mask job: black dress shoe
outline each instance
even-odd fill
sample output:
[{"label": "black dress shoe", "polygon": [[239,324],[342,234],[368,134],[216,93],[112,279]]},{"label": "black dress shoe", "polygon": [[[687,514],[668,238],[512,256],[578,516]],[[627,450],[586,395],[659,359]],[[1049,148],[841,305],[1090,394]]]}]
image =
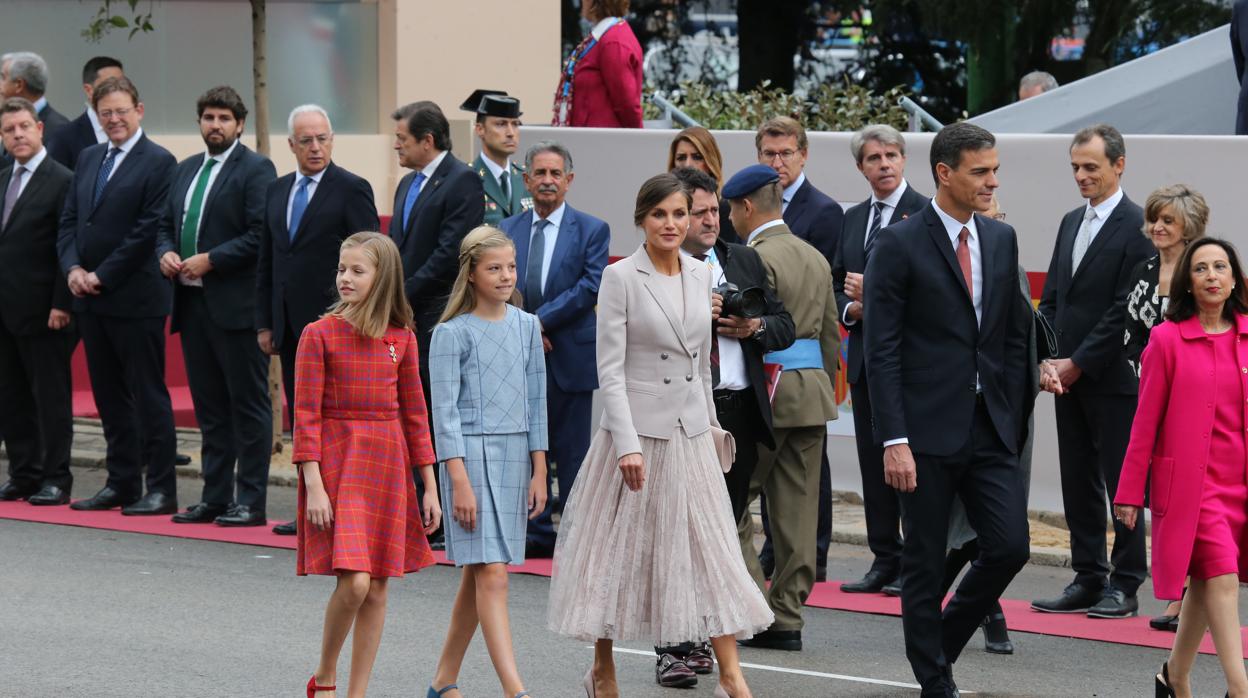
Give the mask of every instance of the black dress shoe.
[{"label": "black dress shoe", "polygon": [[184,454],[179,453],[175,455],[175,465],[182,466],[189,465],[192,461],[191,457]]},{"label": "black dress shoe", "polygon": [[229,508],[225,505],[201,502],[189,508],[184,512],[174,514],[171,519],[173,523],[185,524],[192,523],[196,524],[201,523],[210,523],[219,516],[227,512]]},{"label": "black dress shoe", "polygon": [[1138,598],[1134,595],[1128,596],[1124,591],[1110,587],[1104,593],[1098,602],[1089,609],[1087,613],[1088,617],[1110,619],[1129,618],[1138,615]]},{"label": "black dress shoe", "polygon": [[106,486],[95,495],[87,499],[74,502],[70,505],[70,509],[82,511],[100,511],[129,506],[140,499],[134,495],[124,495]]},{"label": "black dress shoe", "polygon": [[55,485],[45,485],[36,493],[27,498],[28,503],[35,506],[45,506],[64,505],[70,503],[70,492]]},{"label": "black dress shoe", "polygon": [[801,630],[779,630],[769,629],[761,632],[748,639],[738,640],[739,645],[747,647],[793,651],[800,651],[802,647]]},{"label": "black dress shoe", "polygon": [[175,514],[178,510],[176,497],[159,492],[150,492],[132,505],[122,508],[122,514],[128,516],[146,516]]},{"label": "black dress shoe", "polygon": [[895,597],[900,597],[902,593],[902,586],[899,578],[890,583],[884,585],[880,590],[880,592],[888,596]]},{"label": "black dress shoe", "polygon": [[1177,632],[1179,621],[1179,615],[1160,615],[1150,619],[1149,624],[1151,629],[1162,631]]},{"label": "black dress shoe", "polygon": [[10,480],[0,486],[0,501],[15,501],[24,499],[33,494],[39,489],[36,487],[23,487]]},{"label": "black dress shoe", "polygon": [[1049,613],[1085,613],[1102,598],[1103,590],[1090,588],[1077,583],[1071,583],[1065,588],[1060,596],[1054,599],[1038,600],[1033,601],[1031,605],[1032,610]]},{"label": "black dress shoe", "polygon": [[712,673],[714,669],[714,659],[710,645],[706,641],[698,644],[684,657],[685,664],[696,674],[703,675]]},{"label": "black dress shoe", "polygon": [[262,526],[267,523],[265,512],[260,510],[254,510],[245,505],[236,505],[224,514],[216,517],[215,522],[218,526],[231,527],[247,527]]},{"label": "black dress shoe", "polygon": [[297,531],[296,521],[293,520],[289,522],[273,526],[271,530],[274,534],[281,535],[296,535]]},{"label": "black dress shoe", "polygon": [[875,570],[869,570],[860,580],[850,583],[843,583],[840,588],[844,593],[879,593],[887,585],[897,581],[897,574],[889,575],[881,571]]},{"label": "black dress shoe", "polygon": [[827,582],[827,570],[826,565],[822,566],[817,566],[815,576],[815,582]]},{"label": "black dress shoe", "polygon": [[988,615],[982,623],[985,643],[985,649],[988,653],[1010,655],[1014,654],[1014,648],[1008,634],[1004,613],[996,612]]}]

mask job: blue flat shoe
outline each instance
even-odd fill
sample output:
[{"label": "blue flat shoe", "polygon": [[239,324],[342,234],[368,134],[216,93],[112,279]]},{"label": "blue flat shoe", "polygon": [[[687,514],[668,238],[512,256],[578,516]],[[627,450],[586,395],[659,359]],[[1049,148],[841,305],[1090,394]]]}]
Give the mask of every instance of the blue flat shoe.
[{"label": "blue flat shoe", "polygon": [[457,684],[453,683],[436,690],[431,684],[428,689],[427,698],[440,698],[445,694],[450,691],[458,688]]}]

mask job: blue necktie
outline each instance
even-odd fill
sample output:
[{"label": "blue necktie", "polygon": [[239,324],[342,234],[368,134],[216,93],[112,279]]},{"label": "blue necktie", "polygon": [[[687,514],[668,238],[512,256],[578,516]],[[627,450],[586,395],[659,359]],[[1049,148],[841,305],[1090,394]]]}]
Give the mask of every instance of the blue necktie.
[{"label": "blue necktie", "polygon": [[96,205],[107,183],[114,166],[116,156],[121,151],[116,147],[111,147],[98,172],[92,202],[93,207]]},{"label": "blue necktie", "polygon": [[535,224],[531,238],[526,267],[526,281],[524,294],[526,308],[530,313],[539,308],[542,302],[543,288],[542,279],[545,245],[544,230],[550,222],[544,219],[539,219]]},{"label": "blue necktie", "polygon": [[422,184],[425,179],[424,172],[417,172],[407,192],[404,205],[403,214],[403,228],[406,230],[410,222],[411,213],[420,194]]},{"label": "blue necktie", "polygon": [[291,242],[294,241],[301,219],[307,207],[308,201],[307,189],[312,181],[310,177],[305,176],[301,180],[293,198],[289,228],[289,237]]}]

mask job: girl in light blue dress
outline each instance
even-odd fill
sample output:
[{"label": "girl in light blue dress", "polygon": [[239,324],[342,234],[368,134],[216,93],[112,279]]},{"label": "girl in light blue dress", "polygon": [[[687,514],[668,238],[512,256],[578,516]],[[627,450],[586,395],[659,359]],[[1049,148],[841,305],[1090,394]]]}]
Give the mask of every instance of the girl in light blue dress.
[{"label": "girl in light blue dress", "polygon": [[479,625],[506,696],[526,696],[517,668],[512,647],[507,606],[507,565],[524,562],[526,523],[545,508],[547,431],[545,362],[539,320],[514,305],[517,301],[515,249],[511,240],[498,229],[483,225],[470,232],[461,243],[459,273],[445,311],[432,336],[429,358],[433,424],[443,502],[451,517],[445,524],[446,556],[464,571],[444,646],[428,698],[461,698],[455,683],[468,646]]}]

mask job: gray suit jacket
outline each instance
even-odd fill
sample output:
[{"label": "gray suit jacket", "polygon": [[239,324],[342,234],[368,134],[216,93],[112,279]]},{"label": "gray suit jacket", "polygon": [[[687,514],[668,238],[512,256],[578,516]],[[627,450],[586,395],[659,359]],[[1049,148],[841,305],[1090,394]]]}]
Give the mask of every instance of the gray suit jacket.
[{"label": "gray suit jacket", "polygon": [[668,439],[679,425],[692,437],[719,426],[714,409],[709,358],[711,334],[711,276],[708,268],[685,255],[680,255],[685,307],[682,315],[652,282],[658,273],[643,246],[630,256],[605,268],[599,293],[597,319],[597,363],[604,408],[601,426],[611,433],[617,457],[641,451],[639,436]]}]

